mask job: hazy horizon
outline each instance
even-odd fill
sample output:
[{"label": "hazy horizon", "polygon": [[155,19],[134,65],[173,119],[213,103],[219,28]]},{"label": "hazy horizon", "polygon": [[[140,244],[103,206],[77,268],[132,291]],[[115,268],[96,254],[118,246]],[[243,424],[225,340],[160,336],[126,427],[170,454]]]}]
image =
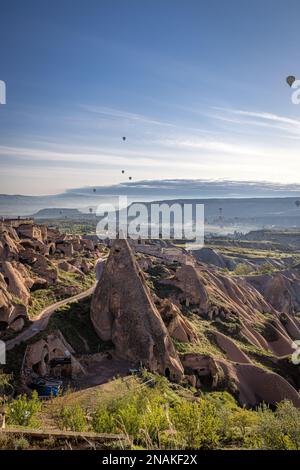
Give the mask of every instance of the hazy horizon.
[{"label": "hazy horizon", "polygon": [[198,179],[191,179],[182,178],[178,179],[153,179],[125,182],[109,185],[100,185],[66,188],[61,192],[54,193],[30,194],[10,192],[6,193],[2,192],[0,196],[33,197],[41,197],[82,195],[86,195],[98,197],[100,195],[112,195],[116,196],[127,195],[139,196],[150,195],[157,197],[182,198],[186,197],[191,198],[253,198],[257,197],[261,198],[270,197],[300,197],[300,183],[284,184],[276,182],[258,181],[221,180]]},{"label": "hazy horizon", "polygon": [[[192,180],[182,179],[178,180],[148,180],[111,185],[90,187],[73,188],[54,195],[10,195],[0,194],[0,216],[32,215],[41,209],[54,208],[67,208],[77,209],[87,213],[92,207],[95,212],[100,204],[118,206],[118,196],[127,197],[127,203],[136,202],[142,202],[183,199],[206,200],[206,208],[213,201],[257,200],[265,206],[264,201],[271,200],[271,206],[266,204],[266,213],[286,215],[291,215],[295,218],[299,218],[299,209],[294,203],[300,199],[300,184],[286,185],[263,182],[238,181]],[[237,213],[241,216],[248,216],[242,206]],[[218,212],[219,202],[214,210]],[[253,214],[253,206],[251,210]]]}]

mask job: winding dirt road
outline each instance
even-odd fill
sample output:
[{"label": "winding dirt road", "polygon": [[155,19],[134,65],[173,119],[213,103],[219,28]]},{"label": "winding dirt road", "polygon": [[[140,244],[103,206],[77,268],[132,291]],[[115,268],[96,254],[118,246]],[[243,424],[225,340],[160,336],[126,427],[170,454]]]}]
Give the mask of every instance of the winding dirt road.
[{"label": "winding dirt road", "polygon": [[59,308],[65,305],[76,301],[81,300],[91,295],[95,288],[96,284],[87,290],[76,295],[55,303],[45,308],[32,320],[32,324],[18,335],[14,338],[6,342],[6,351],[13,349],[17,345],[24,341],[30,339],[46,328],[50,319],[51,315]]}]

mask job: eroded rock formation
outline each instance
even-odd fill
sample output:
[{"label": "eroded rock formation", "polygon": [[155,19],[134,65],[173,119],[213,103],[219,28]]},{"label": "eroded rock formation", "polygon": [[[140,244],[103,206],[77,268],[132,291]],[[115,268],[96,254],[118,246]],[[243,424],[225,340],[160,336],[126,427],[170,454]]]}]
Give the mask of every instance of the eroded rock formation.
[{"label": "eroded rock formation", "polygon": [[213,389],[224,389],[228,390],[235,395],[242,406],[254,407],[264,402],[275,406],[281,401],[285,399],[290,400],[296,407],[300,407],[300,399],[299,394],[284,378],[277,374],[252,364],[235,363],[222,359],[216,359],[209,355],[191,353],[180,356],[186,373],[195,376],[197,385],[201,388],[201,385],[208,385]]},{"label": "eroded rock formation", "polygon": [[114,344],[117,355],[143,364],[151,370],[165,375],[175,380],[180,380],[183,375],[183,369],[167,329],[152,299],[151,294],[145,282],[144,276],[137,263],[127,240],[115,240],[112,249],[103,273],[93,296],[91,307],[91,319],[97,333],[102,340],[107,341],[111,340]]}]

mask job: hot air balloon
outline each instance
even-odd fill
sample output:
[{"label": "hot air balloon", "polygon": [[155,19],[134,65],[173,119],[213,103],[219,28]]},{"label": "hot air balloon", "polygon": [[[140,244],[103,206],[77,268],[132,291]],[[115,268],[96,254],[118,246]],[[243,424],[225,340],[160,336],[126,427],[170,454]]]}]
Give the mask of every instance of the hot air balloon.
[{"label": "hot air balloon", "polygon": [[93,212],[93,208],[89,208],[89,212],[92,213]]},{"label": "hot air balloon", "polygon": [[126,137],[124,135],[122,138],[123,141],[126,141]]},{"label": "hot air balloon", "polygon": [[132,178],[133,177],[129,176],[129,180],[132,180]]},{"label": "hot air balloon", "polygon": [[296,200],[295,203],[298,208],[300,205],[300,200]]},{"label": "hot air balloon", "polygon": [[95,193],[96,192],[96,188],[93,188],[93,192]]},{"label": "hot air balloon", "polygon": [[291,87],[294,82],[295,82],[296,78],[295,76],[288,76],[286,79],[286,81],[290,87]]},{"label": "hot air balloon", "polygon": [[122,174],[126,173],[125,172],[125,170],[122,170]]}]

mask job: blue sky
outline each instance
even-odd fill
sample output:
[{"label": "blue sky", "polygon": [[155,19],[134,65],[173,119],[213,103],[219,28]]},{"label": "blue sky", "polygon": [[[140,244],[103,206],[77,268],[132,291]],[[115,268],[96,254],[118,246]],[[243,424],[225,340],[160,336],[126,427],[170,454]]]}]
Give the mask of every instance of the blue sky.
[{"label": "blue sky", "polygon": [[298,0],[216,0],[212,2],[201,0],[41,0],[1,0],[0,56],[0,79],[7,83],[7,105],[0,105],[0,193],[54,194],[72,187],[115,184],[124,181],[131,175],[133,180],[190,178],[268,181],[290,183],[299,182],[300,120],[300,107],[291,103],[291,91],[284,80],[290,74],[300,78],[300,61],[299,32],[300,4]]}]

